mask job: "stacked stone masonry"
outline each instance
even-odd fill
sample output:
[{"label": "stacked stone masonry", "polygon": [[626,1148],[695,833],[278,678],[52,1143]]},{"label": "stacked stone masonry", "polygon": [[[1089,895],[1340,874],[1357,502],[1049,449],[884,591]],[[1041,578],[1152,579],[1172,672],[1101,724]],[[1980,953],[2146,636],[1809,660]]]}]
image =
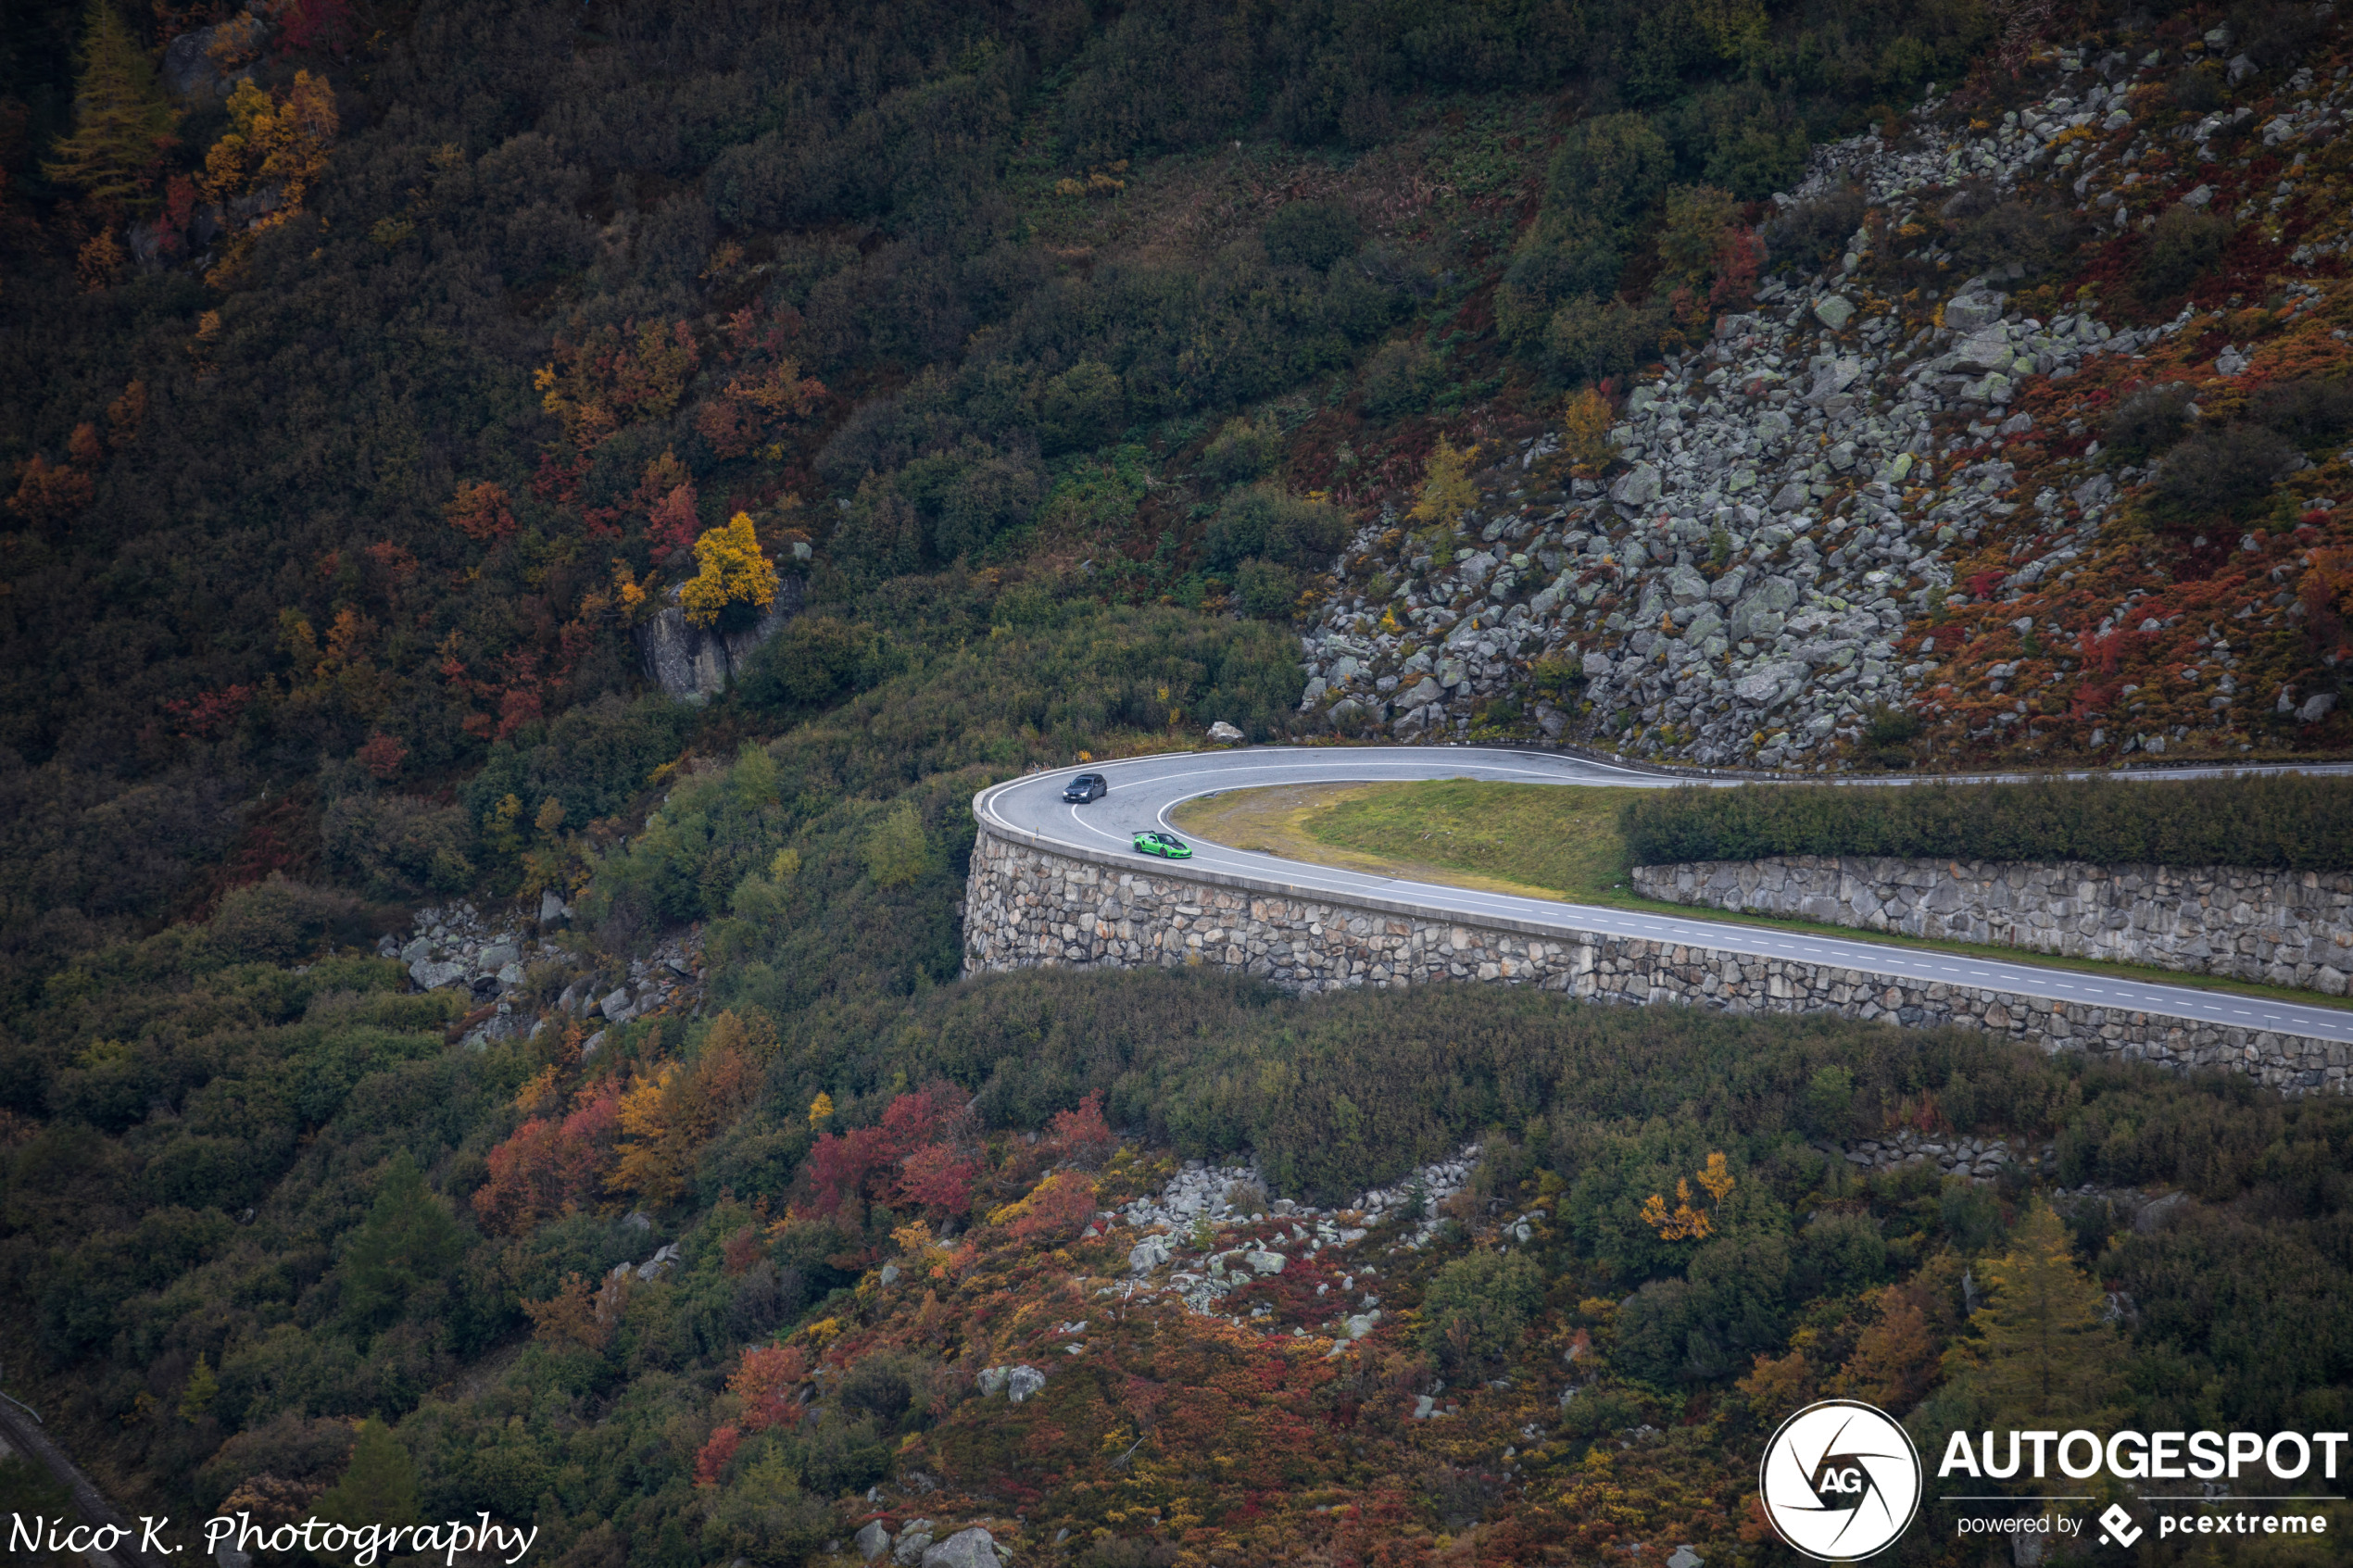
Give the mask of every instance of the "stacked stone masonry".
[{"label": "stacked stone masonry", "polygon": [[2353,874],[2268,872],[2222,867],[2109,866],[1848,857],[1793,857],[1633,868],[1633,888],[1646,897],[1949,941],[2013,947],[2066,957],[2126,962],[2345,995],[2353,971]]},{"label": "stacked stone masonry", "polygon": [[1994,1030],[2052,1050],[2075,1049],[2153,1061],[2179,1071],[2225,1066],[2287,1091],[2343,1090],[2350,1050],[2329,1041],[2161,1015],[2092,1007],[1699,947],[1493,921],[1478,923],[1416,913],[1409,907],[1304,897],[1268,883],[1208,872],[1148,871],[1022,843],[984,824],[971,860],[965,915],[966,973],[1042,967],[1136,968],[1202,965],[1249,974],[1301,993],[1475,980],[1530,985],[1600,1003],[1678,1002],[1741,1012],[1826,1012],[1917,1026],[1948,1024]]}]

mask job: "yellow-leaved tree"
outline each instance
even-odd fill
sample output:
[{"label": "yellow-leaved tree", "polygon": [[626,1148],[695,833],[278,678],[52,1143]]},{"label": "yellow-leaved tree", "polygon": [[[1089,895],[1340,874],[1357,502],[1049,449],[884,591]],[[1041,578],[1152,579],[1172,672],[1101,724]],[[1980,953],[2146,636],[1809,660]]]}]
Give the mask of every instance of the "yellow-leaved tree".
[{"label": "yellow-leaved tree", "polygon": [[1589,385],[1569,397],[1564,410],[1562,433],[1564,449],[1570,461],[1572,473],[1579,478],[1599,477],[1616,456],[1607,439],[1615,415],[1606,398],[1596,388]]},{"label": "yellow-leaved tree", "polygon": [[44,172],[57,182],[77,187],[101,210],[113,211],[152,206],[159,171],[177,119],[132,32],[111,6],[100,0],[88,7],[73,103],[74,131],[56,143]]},{"label": "yellow-leaved tree", "polygon": [[1441,570],[1452,565],[1452,552],[1458,545],[1455,532],[1462,519],[1478,503],[1478,489],[1466,471],[1478,447],[1456,449],[1442,434],[1427,461],[1424,481],[1416,503],[1408,514],[1408,521],[1421,525],[1415,535]]},{"label": "yellow-leaved tree", "polygon": [[685,585],[682,597],[686,617],[691,623],[705,626],[713,625],[731,606],[745,605],[763,611],[773,605],[779,587],[775,568],[761,551],[750,515],[738,511],[724,527],[706,532],[693,546],[699,569],[698,575]]},{"label": "yellow-leaved tree", "polygon": [[[1714,1232],[1711,1212],[1692,1208],[1690,1180],[1679,1178],[1676,1189],[1676,1208],[1670,1211],[1662,1194],[1653,1193],[1641,1207],[1641,1218],[1666,1240],[1704,1239]],[[1736,1184],[1721,1152],[1710,1152],[1697,1179],[1718,1210]]]},{"label": "yellow-leaved tree", "polygon": [[298,70],[282,100],[247,80],[240,82],[227,102],[232,128],[208,151],[203,185],[207,197],[220,202],[275,189],[276,207],[253,220],[252,228],[262,229],[283,223],[302,207],[308,186],[324,168],[339,125],[333,89],[324,77]]},{"label": "yellow-leaved tree", "polygon": [[2046,1203],[2032,1201],[2014,1233],[2009,1252],[1982,1265],[1990,1298],[1970,1319],[1969,1336],[1945,1354],[1945,1369],[1969,1396],[1984,1400],[1999,1414],[1985,1425],[2104,1427],[2117,1412],[2109,1408],[2124,1391],[2125,1342],[2111,1322],[2106,1291],[2075,1263],[2068,1230]]}]

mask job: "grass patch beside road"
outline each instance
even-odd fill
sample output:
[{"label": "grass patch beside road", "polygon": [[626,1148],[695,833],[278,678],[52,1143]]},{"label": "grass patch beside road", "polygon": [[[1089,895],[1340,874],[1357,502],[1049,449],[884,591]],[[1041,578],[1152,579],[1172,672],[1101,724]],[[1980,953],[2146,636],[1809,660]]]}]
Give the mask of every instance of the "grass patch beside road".
[{"label": "grass patch beside road", "polygon": [[1624,789],[1448,780],[1362,785],[1311,814],[1302,825],[1313,838],[1327,846],[1398,860],[1412,859],[1542,890],[1552,897],[1590,903],[1623,899],[1628,861],[1617,817],[1628,797]]},{"label": "grass patch beside road", "polygon": [[[1616,817],[1623,797],[1605,788],[1481,784],[1456,780],[1418,783],[1287,785],[1224,793],[1186,802],[1172,814],[1180,830],[1232,847],[1364,872],[1535,897],[1594,901],[1623,878],[1623,851]],[[1572,832],[1606,834],[1606,847],[1577,853],[1530,853],[1512,839],[1526,828],[1550,842],[1560,838],[1564,822]]]},{"label": "grass patch beside road", "polygon": [[2353,1010],[2352,998],[2145,966],[2060,958],[2017,947],[1948,942],[1638,897],[1627,887],[1628,851],[1618,818],[1629,792],[1622,788],[1509,784],[1458,779],[1406,783],[1291,785],[1223,793],[1186,802],[1172,814],[1180,831],[1229,847],[1376,875],[1885,944],[2194,988]]}]

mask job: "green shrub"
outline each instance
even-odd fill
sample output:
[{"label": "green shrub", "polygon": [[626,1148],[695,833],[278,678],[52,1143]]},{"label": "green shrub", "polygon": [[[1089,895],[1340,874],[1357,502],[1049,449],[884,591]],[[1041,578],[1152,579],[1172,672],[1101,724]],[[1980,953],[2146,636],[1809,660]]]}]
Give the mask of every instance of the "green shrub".
[{"label": "green shrub", "polygon": [[[461,789],[459,799],[467,823],[478,822],[503,797],[512,794],[523,804],[525,821],[535,820],[544,802],[552,797],[563,807],[563,821],[577,831],[597,820],[620,814],[648,786],[652,771],[675,759],[695,719],[695,709],[658,695],[629,700],[610,694],[564,712],[542,730],[494,746],[483,770]],[[404,858],[413,861],[418,851],[409,850]]]},{"label": "green shrub", "polygon": [[1254,424],[1239,417],[1227,422],[1203,450],[1199,465],[1200,474],[1213,484],[1222,487],[1260,479],[1273,469],[1281,453],[1281,431],[1270,415]]},{"label": "green shrub", "polygon": [[1230,570],[1248,558],[1260,558],[1295,570],[1327,570],[1348,536],[1348,515],[1329,504],[1290,495],[1277,484],[1263,482],[1229,493],[1209,522],[1203,546],[1206,563],[1214,570]]},{"label": "green shrub", "polygon": [[1321,272],[1337,261],[1354,253],[1362,243],[1362,226],[1353,212],[1340,204],[1329,202],[1295,202],[1283,207],[1261,228],[1262,239],[1269,260],[1277,266],[1302,267]]},{"label": "green shrub", "polygon": [[2065,260],[2073,252],[2085,232],[2082,219],[2072,207],[2057,202],[2036,202],[2016,196],[1995,200],[1988,196],[1968,200],[1947,230],[1944,243],[1953,253],[1955,269],[1982,273],[2016,264],[2029,273],[2041,272]]},{"label": "green shrub", "polygon": [[2250,423],[2233,422],[2218,430],[2202,430],[2176,446],[2158,463],[2152,485],[2159,508],[2182,519],[2203,520],[2217,514],[2239,519],[2269,496],[2274,485],[2296,465],[2301,456],[2295,444],[2274,432]]},{"label": "green shrub", "polygon": [[1621,821],[1632,863],[1653,865],[1807,855],[2206,866],[2234,865],[2258,869],[2333,870],[2353,863],[2353,780],[2300,776],[2268,776],[2224,781],[2052,781],[2023,784],[1924,784],[1900,789],[1753,785],[1729,790],[1663,790],[1638,795],[1623,808]]},{"label": "green shrub", "polygon": [[1084,359],[1047,383],[1040,403],[1039,435],[1047,453],[1092,450],[1113,440],[1126,422],[1125,390],[1119,378],[1106,364]]},{"label": "green shrub", "polygon": [[1624,111],[1581,120],[1568,130],[1548,168],[1543,199],[1547,211],[1588,213],[1615,231],[1631,223],[1666,188],[1675,168],[1672,151],[1645,114]]},{"label": "green shrub", "polygon": [[1366,414],[1381,417],[1395,417],[1426,412],[1444,381],[1441,358],[1419,340],[1398,340],[1383,345],[1368,362],[1362,383],[1361,405]]},{"label": "green shrub", "polygon": [[1675,151],[1680,171],[1729,190],[1743,201],[1758,200],[1795,184],[1803,175],[1809,141],[1805,121],[1793,98],[1754,78],[1707,84],[1659,113],[1655,121]]},{"label": "green shrub", "polygon": [[2186,66],[2173,75],[2167,83],[2167,95],[2173,107],[2187,115],[2203,116],[2221,107],[2225,97],[2224,73],[2218,64],[2196,63]]},{"label": "green shrub", "polygon": [[1629,111],[1580,120],[1570,128],[1548,167],[1540,213],[1518,242],[1496,298],[1498,329],[1516,347],[1540,341],[1555,307],[1574,295],[1607,295],[1616,290],[1642,218],[1667,188],[1676,164],[1671,148],[1644,115]]},{"label": "green shrub", "polygon": [[2353,383],[2342,379],[2328,381],[2306,379],[2268,384],[2259,390],[2249,403],[2247,418],[2306,448],[2338,439],[2353,427]]},{"label": "green shrub", "polygon": [[2159,216],[2136,272],[2136,284],[2143,296],[2152,301],[2170,299],[2190,288],[2218,262],[2235,231],[2230,218],[2177,203]]},{"label": "green shrub", "polygon": [[1830,1065],[1817,1069],[1808,1079],[1801,1104],[1801,1119],[1806,1131],[1816,1136],[1842,1139],[1849,1133],[1856,1087],[1852,1073],[1844,1066]]},{"label": "green shrub", "polygon": [[2302,60],[2326,26],[2313,7],[2280,0],[2245,0],[2231,10],[2228,19],[2233,34],[2233,47],[2266,71],[2276,70]]},{"label": "green shrub", "polygon": [[1792,1288],[1800,1298],[1856,1294],[1885,1282],[1890,1273],[1888,1250],[1876,1222],[1868,1214],[1850,1212],[1820,1212],[1798,1233],[1792,1253]]},{"label": "green shrub", "polygon": [[367,927],[358,900],[342,890],[312,888],[273,873],[264,881],[227,892],[208,925],[217,955],[229,963],[291,963],[315,956],[321,949],[350,945],[367,938]]},{"label": "green shrub", "polygon": [[360,793],[344,796],[328,803],[321,818],[321,850],[326,868],[338,879],[380,900],[397,900],[456,893],[472,884],[477,871],[467,852],[473,841],[472,818],[461,808],[439,806],[414,796]]},{"label": "green shrub", "polygon": [[2102,444],[2120,460],[2139,462],[2171,446],[2187,432],[2190,417],[2187,411],[2196,389],[2185,383],[2175,383],[2144,388],[2119,401],[2107,415],[2101,429]]},{"label": "green shrub", "polygon": [[1574,700],[1581,692],[1586,680],[1580,660],[1559,658],[1546,658],[1536,661],[1530,671],[1530,687],[1538,696],[1556,704]]},{"label": "green shrub", "polygon": [[1863,220],[1868,207],[1861,191],[1850,186],[1844,186],[1785,205],[1760,230],[1769,256],[1778,264],[1811,270],[1836,258]]},{"label": "green shrub", "polygon": [[798,616],[754,655],[736,688],[743,704],[756,710],[802,711],[824,708],[854,693],[871,688],[895,671],[901,659],[887,638],[873,626],[829,614]]},{"label": "green shrub", "polygon": [[1554,312],[1545,326],[1542,343],[1545,360],[1556,378],[1567,382],[1593,381],[1625,372],[1655,356],[1664,318],[1657,311],[1639,309],[1617,298],[1602,299],[1589,294],[1572,296]]},{"label": "green shrub", "polygon": [[1446,1264],[1432,1280],[1421,1302],[1421,1347],[1424,1352],[1449,1369],[1467,1370],[1491,1359],[1508,1356],[1516,1348],[1529,1319],[1541,1308],[1544,1297],[1543,1276],[1528,1254],[1481,1251]]},{"label": "green shrub", "polygon": [[921,821],[912,801],[901,800],[882,814],[869,830],[863,841],[863,859],[868,875],[877,888],[896,888],[913,883],[925,871],[931,856]]},{"label": "green shrub", "polygon": [[1754,1353],[1776,1345],[1785,1331],[1791,1261],[1790,1243],[1780,1236],[1718,1236],[1693,1253],[1685,1278],[1650,1281],[1620,1311],[1617,1359],[1631,1374],[1657,1386],[1717,1379],[1748,1364]]},{"label": "green shrub", "polygon": [[1237,597],[1246,614],[1264,620],[1287,620],[1292,617],[1299,588],[1296,575],[1288,569],[1266,560],[1253,559],[1243,562],[1237,571]]}]

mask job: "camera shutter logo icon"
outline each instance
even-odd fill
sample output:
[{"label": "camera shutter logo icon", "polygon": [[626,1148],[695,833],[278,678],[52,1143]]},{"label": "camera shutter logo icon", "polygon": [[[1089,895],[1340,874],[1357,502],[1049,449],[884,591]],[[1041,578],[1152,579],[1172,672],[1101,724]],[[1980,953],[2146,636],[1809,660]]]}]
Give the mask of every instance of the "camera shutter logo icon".
[{"label": "camera shutter logo icon", "polygon": [[1840,1563],[1870,1556],[1898,1538],[1916,1515],[1922,1493],[1922,1464],[1909,1435],[1887,1413],[1857,1400],[1827,1400],[1804,1408],[1783,1423],[1768,1444],[1760,1468],[1760,1498],[1768,1520],[1786,1543],[1807,1558]]}]

